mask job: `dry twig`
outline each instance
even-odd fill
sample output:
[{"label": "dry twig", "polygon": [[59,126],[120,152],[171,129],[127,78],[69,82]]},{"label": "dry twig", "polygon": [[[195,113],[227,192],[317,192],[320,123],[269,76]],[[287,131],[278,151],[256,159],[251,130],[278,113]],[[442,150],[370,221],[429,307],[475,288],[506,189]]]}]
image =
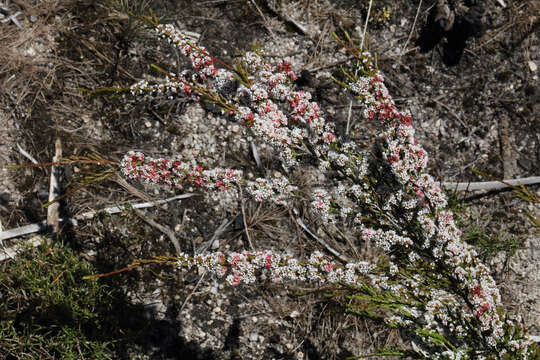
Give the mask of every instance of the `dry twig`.
[{"label": "dry twig", "polygon": [[[4,240],[15,238],[34,233],[46,230],[47,228],[47,221],[42,221],[40,222],[4,231],[0,231],[0,243]],[[69,221],[74,226],[78,225],[78,220],[87,220],[91,219],[101,212],[104,212],[108,214],[113,214],[120,213],[126,210],[126,206],[115,206],[111,207],[108,207],[98,211],[92,210],[75,216],[75,218],[65,220],[60,218],[59,222]],[[188,193],[166,199],[157,201],[134,204],[128,205],[134,209],[139,209],[153,207],[157,204],[163,204],[171,201],[189,198],[197,194]],[[4,251],[4,254],[12,254],[17,251],[15,246],[4,250],[0,250],[0,252]],[[9,255],[0,255],[0,261],[5,260]],[[32,242],[29,246],[33,246]]]},{"label": "dry twig", "polygon": [[[62,168],[58,166],[54,165],[50,167],[51,169],[49,192],[49,196],[48,200],[51,202],[61,196],[61,178]],[[59,218],[60,202],[56,201],[47,206],[47,224],[52,227],[53,233],[58,233],[59,229]],[[60,138],[57,138],[55,144],[55,155],[53,158],[53,162],[57,162],[61,160],[62,156],[62,144]]]},{"label": "dry twig", "polygon": [[182,252],[181,249],[180,245],[174,234],[173,230],[172,230],[167,226],[158,223],[154,220],[151,218],[147,216],[141,211],[137,209],[134,209],[135,214],[141,218],[143,220],[150,225],[166,235],[171,241],[172,242],[175,249],[178,254]]},{"label": "dry twig", "polygon": [[315,234],[305,225],[301,219],[297,218],[296,221],[308,234],[316,240],[322,245],[332,254],[338,258],[344,263],[348,263],[352,262],[352,260],[340,253],[329,244],[323,239],[319,237]]},{"label": "dry twig", "polygon": [[540,175],[535,177],[530,177],[517,179],[503,180],[504,184],[500,181],[478,182],[470,183],[472,182],[464,182],[460,183],[456,182],[443,182],[442,186],[450,190],[466,191],[485,190],[494,190],[501,189],[512,186],[527,185],[532,185],[540,183]]}]

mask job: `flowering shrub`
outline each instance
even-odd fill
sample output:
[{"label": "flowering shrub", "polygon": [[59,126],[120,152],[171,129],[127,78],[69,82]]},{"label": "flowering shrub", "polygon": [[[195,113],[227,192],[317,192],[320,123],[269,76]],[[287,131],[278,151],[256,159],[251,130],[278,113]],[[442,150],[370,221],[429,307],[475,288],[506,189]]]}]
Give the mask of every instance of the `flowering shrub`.
[{"label": "flowering shrub", "polygon": [[[446,199],[436,181],[425,172],[428,155],[415,138],[411,113],[397,109],[370,54],[349,45],[348,50],[355,58],[354,73],[345,72],[347,80],[340,83],[363,107],[364,120],[380,122],[383,130],[371,149],[363,149],[358,144],[338,138],[332,123],[327,122],[323,111],[307,91],[296,89],[294,83],[297,77],[290,63],[283,61],[273,65],[266,63],[258,51],[246,52],[234,67],[224,64],[221,68],[205,48],[191,41],[173,26],[159,24],[155,17],[143,18],[153,26],[159,37],[166,40],[191,62],[192,68],[176,75],[160,69],[167,78],[157,85],[141,81],[129,87],[132,95],[143,98],[150,96],[188,97],[196,101],[204,100],[219,105],[223,115],[248,127],[254,136],[275,148],[285,169],[314,163],[328,181],[325,187],[310,189],[311,208],[325,223],[337,225],[353,224],[352,230],[362,241],[375,243],[386,254],[376,263],[365,262],[336,264],[316,251],[307,262],[267,250],[237,253],[207,253],[193,257],[183,254],[160,260],[184,268],[203,267],[233,285],[252,284],[258,279],[269,279],[276,282],[295,281],[312,281],[320,283],[339,283],[364,300],[377,301],[383,311],[376,313],[363,311],[353,301],[347,310],[381,319],[391,327],[400,328],[410,335],[411,350],[392,354],[430,359],[529,359],[535,347],[523,331],[520,319],[513,319],[504,311],[498,289],[486,266],[480,262],[475,250],[462,241],[451,212],[445,210]],[[298,196],[298,187],[285,176],[246,180],[240,170],[219,168],[206,169],[181,159],[154,159],[137,152],[128,152],[120,164],[123,174],[130,179],[182,189],[188,184],[209,191],[230,191],[236,187],[244,187],[255,201],[269,201],[282,206],[290,206]]]}]

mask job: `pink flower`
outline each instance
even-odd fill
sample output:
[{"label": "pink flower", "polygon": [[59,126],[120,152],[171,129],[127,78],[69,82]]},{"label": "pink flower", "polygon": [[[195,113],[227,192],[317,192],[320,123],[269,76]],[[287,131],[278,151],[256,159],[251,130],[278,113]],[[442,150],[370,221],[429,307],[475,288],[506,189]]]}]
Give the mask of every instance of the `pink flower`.
[{"label": "pink flower", "polygon": [[490,304],[488,303],[484,303],[476,313],[477,318],[478,317],[481,317],[485,312],[486,311],[490,309]]},{"label": "pink flower", "polygon": [[324,132],[323,135],[324,142],[328,144],[332,143],[336,141],[335,138],[336,138],[334,134],[329,132]]},{"label": "pink flower", "polygon": [[477,285],[472,289],[472,293],[477,296],[480,297],[485,297],[485,295],[482,291],[482,288],[478,285]]},{"label": "pink flower", "polygon": [[272,266],[272,262],[271,255],[266,255],[265,259],[266,261],[264,267],[267,268],[271,268]]}]

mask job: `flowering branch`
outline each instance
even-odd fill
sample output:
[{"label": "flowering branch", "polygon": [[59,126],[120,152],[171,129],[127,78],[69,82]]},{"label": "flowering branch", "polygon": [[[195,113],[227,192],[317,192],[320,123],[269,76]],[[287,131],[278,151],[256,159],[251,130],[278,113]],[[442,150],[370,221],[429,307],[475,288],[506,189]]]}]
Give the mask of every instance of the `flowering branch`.
[{"label": "flowering branch", "polygon": [[[295,74],[290,63],[282,61],[275,65],[266,64],[258,51],[244,53],[235,67],[217,68],[214,59],[205,48],[193,43],[171,25],[160,25],[154,17],[145,19],[154,27],[159,36],[167,40],[189,60],[193,69],[177,75],[158,69],[167,76],[163,83],[151,85],[144,80],[129,87],[134,96],[187,96],[196,101],[205,100],[220,105],[223,115],[243,123],[257,137],[276,149],[285,168],[314,162],[329,184],[310,190],[311,207],[324,222],[339,225],[354,223],[351,230],[360,240],[375,243],[386,255],[376,269],[364,262],[338,266],[315,252],[307,263],[271,252],[213,253],[192,257],[180,253],[172,260],[180,267],[190,268],[200,266],[226,279],[230,285],[253,284],[258,277],[281,281],[311,281],[342,284],[363,295],[351,295],[351,299],[361,301],[367,300],[387,310],[381,315],[388,325],[406,330],[412,337],[412,352],[425,359],[527,359],[534,350],[532,343],[523,332],[519,319],[513,320],[504,312],[499,291],[487,268],[478,258],[476,251],[462,240],[451,213],[445,209],[446,199],[435,180],[425,172],[428,155],[415,138],[411,114],[397,109],[371,54],[358,50],[350,40],[346,47],[356,60],[354,73],[344,72],[347,80],[341,83],[363,107],[362,117],[367,121],[379,121],[383,129],[373,149],[361,149],[358,144],[338,138],[319,105],[311,100],[311,93],[294,88]],[[207,191],[227,191],[236,186],[244,186],[255,200],[285,205],[298,196],[298,188],[284,176],[247,181],[240,170],[219,168],[207,170],[196,164],[184,162],[180,159],[154,159],[129,151],[120,164],[121,171],[130,179],[182,189],[187,183]],[[366,315],[354,301],[347,310]]]}]

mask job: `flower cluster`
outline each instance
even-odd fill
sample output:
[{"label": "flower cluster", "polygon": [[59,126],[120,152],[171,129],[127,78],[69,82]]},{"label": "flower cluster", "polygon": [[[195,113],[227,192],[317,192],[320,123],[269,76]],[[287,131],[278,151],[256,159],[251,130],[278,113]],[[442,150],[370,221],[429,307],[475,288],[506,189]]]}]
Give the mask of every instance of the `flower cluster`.
[{"label": "flower cluster", "polygon": [[[482,358],[473,354],[477,349],[490,354],[512,354],[513,358],[526,359],[530,340],[512,331],[520,326],[505,317],[498,289],[486,266],[480,262],[475,251],[463,241],[450,212],[445,210],[446,199],[436,181],[425,172],[428,156],[415,137],[411,114],[397,109],[370,54],[366,52],[357,55],[357,75],[348,74],[347,87],[362,106],[365,121],[381,121],[383,129],[373,149],[360,149],[356,143],[338,141],[332,124],[326,121],[322,110],[307,91],[294,89],[295,74],[290,63],[283,61],[275,65],[266,64],[260,54],[254,51],[245,53],[238,62],[237,70],[216,68],[213,57],[202,47],[194,44],[171,25],[157,25],[156,30],[190,60],[194,73],[168,74],[166,82],[156,85],[140,82],[131,87],[133,95],[146,94],[189,95],[197,101],[202,96],[222,107],[223,113],[244,124],[259,138],[275,148],[285,168],[300,164],[307,156],[328,179],[328,183],[311,189],[311,208],[324,222],[341,225],[350,220],[360,240],[375,244],[388,256],[387,274],[372,272],[373,266],[363,262],[339,266],[315,252],[307,263],[269,251],[232,253],[214,253],[192,257],[180,253],[177,263],[183,267],[203,266],[233,285],[254,283],[258,277],[279,281],[295,280],[340,283],[352,286],[367,284],[378,290],[404,300],[385,321],[416,334],[413,348],[418,354],[435,359]],[[296,196],[298,188],[282,175],[251,181],[243,180],[241,171],[230,169],[204,170],[195,164],[174,160],[145,158],[141,153],[129,152],[121,162],[122,172],[130,178],[181,188],[187,184],[194,184],[206,190],[227,190],[230,186],[247,184],[248,193],[257,201],[269,201],[285,206]],[[446,340],[429,336],[433,331]]]},{"label": "flower cluster", "polygon": [[287,205],[293,194],[298,188],[295,186],[290,184],[288,179],[284,176],[279,174],[270,179],[258,178],[254,181],[249,181],[247,184],[247,189],[250,194],[256,201],[260,202],[264,200],[273,202],[278,205]]},{"label": "flower cluster", "polygon": [[216,190],[223,191],[228,190],[231,184],[237,184],[243,177],[242,171],[232,169],[216,168],[209,170],[204,170],[200,165],[183,162],[180,158],[172,159],[160,158],[156,159],[148,157],[139,152],[129,151],[123,158],[120,164],[121,172],[130,179],[139,180],[147,183],[160,184],[182,189],[188,184],[206,190]]},{"label": "flower cluster", "polygon": [[317,251],[312,254],[306,264],[290,256],[269,251],[252,252],[244,251],[240,253],[233,252],[226,254],[221,252],[209,253],[193,257],[186,254],[178,254],[176,258],[178,267],[188,269],[200,266],[220,277],[224,277],[230,285],[251,284],[257,280],[257,276],[262,279],[268,279],[274,282],[295,281],[323,283],[341,283],[351,286],[357,286],[363,283],[360,280],[375,269],[375,265],[365,262],[350,263],[344,266],[339,265],[327,258]]},{"label": "flower cluster", "polygon": [[[390,166],[395,177],[406,191],[422,199],[422,208],[416,212],[416,221],[422,230],[422,243],[415,244],[429,251],[429,257],[435,260],[433,264],[447,270],[459,288],[465,291],[467,295],[463,301],[468,302],[470,306],[460,306],[461,312],[454,313],[451,306],[431,306],[440,296],[440,290],[435,289],[428,295],[429,301],[423,317],[427,322],[426,328],[435,328],[436,322],[429,319],[438,319],[438,323],[444,325],[445,329],[454,332],[464,323],[474,319],[479,323],[480,330],[487,333],[486,340],[488,345],[494,347],[503,346],[505,333],[503,320],[498,311],[502,306],[501,298],[497,287],[486,266],[478,260],[476,251],[460,239],[461,232],[456,227],[451,212],[441,210],[446,206],[446,200],[440,188],[431,176],[423,173],[427,160],[427,155],[414,137],[411,114],[397,110],[385,86],[381,75],[376,71],[374,75],[362,76],[348,87],[357,95],[359,102],[365,106],[364,114],[369,119],[377,119],[383,122],[385,129],[382,135],[384,142],[382,151],[383,157]],[[408,247],[414,244],[409,237],[397,236],[392,230],[387,231],[364,229],[363,236],[372,237],[377,234],[376,241],[384,250],[389,251],[396,243]],[[529,341],[523,340],[520,346],[526,347]],[[413,258],[422,259],[418,254],[413,254]],[[370,69],[363,68],[364,72],[374,72]]]},{"label": "flower cluster", "polygon": [[[293,81],[297,78],[291,68],[291,64],[284,61],[275,66],[263,63],[261,56],[251,51],[245,55],[242,61],[246,68],[254,71],[248,78],[248,86],[240,86],[237,91],[237,97],[233,100],[250,99],[249,104],[237,108],[234,112],[236,119],[248,125],[257,136],[273,146],[280,151],[280,155],[286,166],[297,165],[294,151],[300,151],[304,142],[319,146],[325,149],[337,140],[332,125],[326,121],[318,104],[311,101],[311,93],[303,91],[293,91]],[[283,103],[288,104],[288,108],[284,107]]]},{"label": "flower cluster", "polygon": [[[156,25],[157,33],[179,49],[181,54],[189,58],[193,68],[193,74],[185,71],[179,75],[168,73],[166,81],[159,84],[150,84],[144,80],[130,86],[132,95],[152,95],[164,94],[170,97],[190,95],[196,101],[202,97],[221,106],[224,112],[234,116],[237,120],[249,126],[254,134],[277,149],[285,165],[290,166],[297,164],[295,151],[301,151],[304,141],[316,146],[317,155],[326,154],[328,146],[336,141],[333,125],[326,121],[319,105],[311,100],[311,93],[293,90],[293,83],[297,78],[289,62],[283,61],[274,66],[264,63],[261,56],[255,52],[247,52],[239,61],[249,73],[242,80],[240,85],[234,90],[223,91],[224,84],[239,77],[232,70],[215,68],[214,59],[205,48],[195,44],[173,25]],[[287,109],[280,107],[283,103],[289,104]]]},{"label": "flower cluster", "polygon": [[205,48],[194,44],[189,40],[171,24],[157,24],[156,29],[159,36],[165,39],[179,50],[182,55],[189,58],[194,69],[197,69],[201,76],[214,76],[218,71],[214,64],[214,60],[210,55]]}]

